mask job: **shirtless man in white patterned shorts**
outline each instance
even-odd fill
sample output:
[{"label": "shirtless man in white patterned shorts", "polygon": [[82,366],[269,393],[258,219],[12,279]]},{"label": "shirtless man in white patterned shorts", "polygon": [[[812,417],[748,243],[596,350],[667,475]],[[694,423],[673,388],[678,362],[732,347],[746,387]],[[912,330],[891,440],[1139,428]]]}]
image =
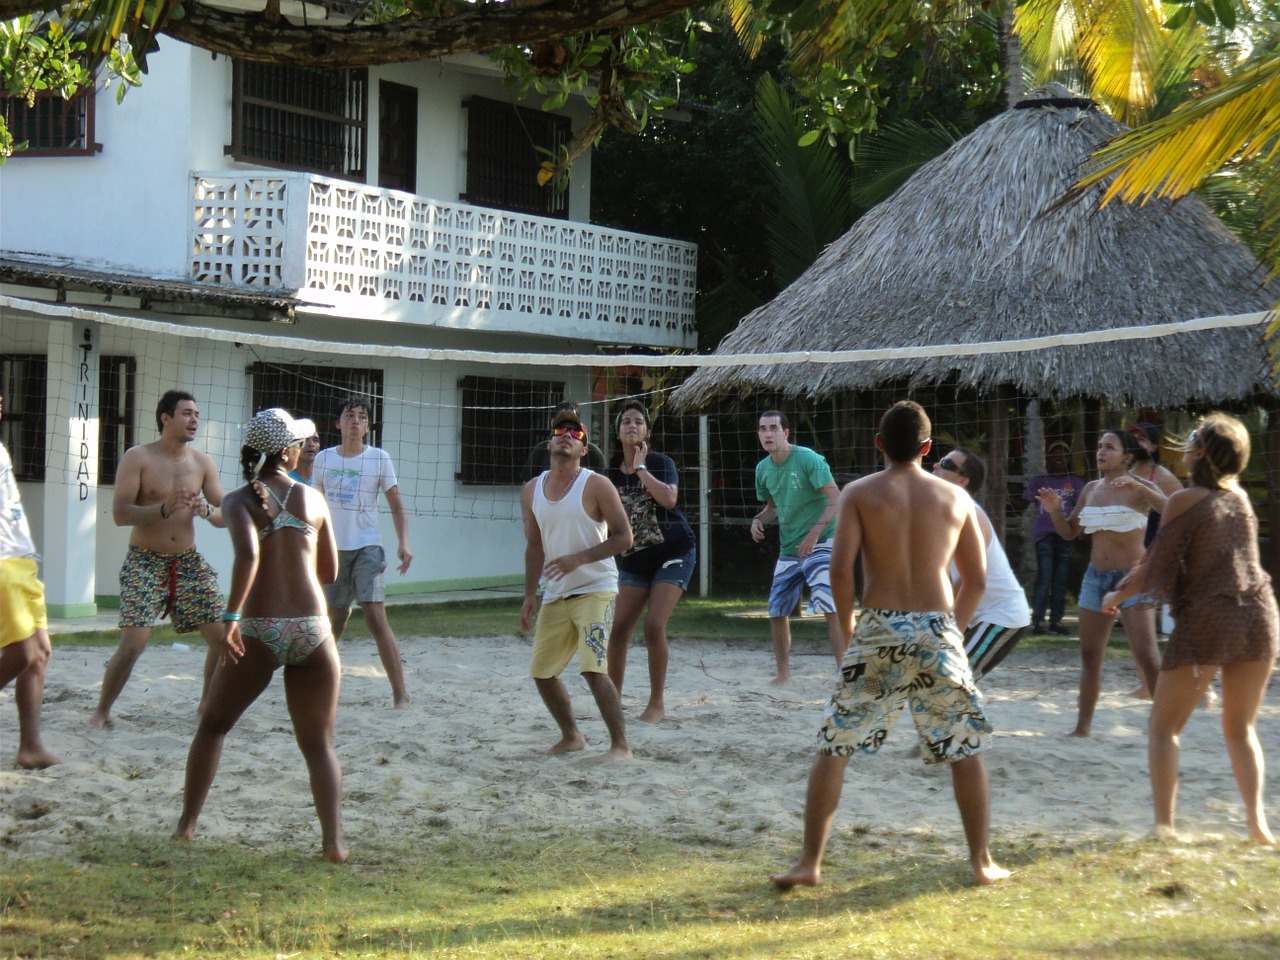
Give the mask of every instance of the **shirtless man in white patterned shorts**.
[{"label": "shirtless man in white patterned shorts", "polygon": [[[842,790],[844,771],[852,756],[877,753],[904,705],[909,705],[928,763],[949,763],[976,885],[990,884],[1009,876],[989,854],[989,784],[982,756],[991,731],[965,655],[962,631],[976,609],[986,585],[985,551],[970,498],[961,489],[924,472],[920,461],[930,448],[931,423],[921,406],[904,400],[885,413],[875,443],[885,456],[885,469],[852,483],[842,491],[831,564],[831,584],[838,620],[851,644],[842,661],[841,678],[827,707],[807,788],[802,855],[787,872],[770,877],[781,888],[819,884],[823,855]],[[861,554],[864,575],[863,610],[854,632],[854,563]],[[953,559],[961,577],[954,593],[948,569]]]}]

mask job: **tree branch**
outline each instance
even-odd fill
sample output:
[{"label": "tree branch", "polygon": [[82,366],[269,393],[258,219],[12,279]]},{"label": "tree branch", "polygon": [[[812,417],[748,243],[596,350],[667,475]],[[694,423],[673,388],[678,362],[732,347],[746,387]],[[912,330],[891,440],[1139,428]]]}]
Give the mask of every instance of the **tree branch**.
[{"label": "tree branch", "polygon": [[[468,52],[485,53],[505,46],[528,44],[591,32],[611,32],[664,17],[694,5],[695,0],[549,0],[526,5],[519,2],[488,3],[452,16],[402,19],[378,25],[300,26],[283,21],[268,24],[262,14],[233,14],[195,3],[184,5],[185,15],[164,25],[160,33],[211,51],[250,60],[287,63],[300,66],[351,67],[403,62]],[[0,13],[12,6],[35,7],[39,0],[0,0]]]}]

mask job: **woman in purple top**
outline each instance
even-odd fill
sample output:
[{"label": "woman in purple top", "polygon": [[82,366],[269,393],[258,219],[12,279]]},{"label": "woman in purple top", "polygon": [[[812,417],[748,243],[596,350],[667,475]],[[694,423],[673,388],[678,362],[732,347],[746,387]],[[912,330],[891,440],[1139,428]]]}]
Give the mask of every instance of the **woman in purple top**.
[{"label": "woman in purple top", "polygon": [[1064,511],[1070,514],[1085,484],[1084,479],[1069,472],[1068,459],[1070,449],[1066,443],[1059,440],[1049,445],[1046,456],[1048,473],[1032,477],[1022,495],[1022,499],[1035,504],[1032,532],[1035,548],[1037,569],[1032,598],[1032,633],[1043,633],[1046,609],[1048,613],[1048,633],[1069,636],[1069,631],[1062,623],[1074,547],[1072,542],[1062,537],[1055,531],[1052,518],[1046,509],[1036,501],[1041,488],[1053,489],[1062,501]]}]

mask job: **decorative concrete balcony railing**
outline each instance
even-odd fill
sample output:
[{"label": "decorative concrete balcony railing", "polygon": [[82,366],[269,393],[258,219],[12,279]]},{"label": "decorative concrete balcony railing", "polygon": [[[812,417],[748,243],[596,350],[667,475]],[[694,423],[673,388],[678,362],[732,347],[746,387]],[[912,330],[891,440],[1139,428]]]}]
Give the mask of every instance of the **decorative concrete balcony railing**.
[{"label": "decorative concrete balcony railing", "polygon": [[196,281],[293,292],[340,315],[478,330],[533,332],[652,347],[693,347],[696,245],[570,222],[434,200],[303,173],[256,172],[248,174],[199,173],[193,179],[191,274]]}]

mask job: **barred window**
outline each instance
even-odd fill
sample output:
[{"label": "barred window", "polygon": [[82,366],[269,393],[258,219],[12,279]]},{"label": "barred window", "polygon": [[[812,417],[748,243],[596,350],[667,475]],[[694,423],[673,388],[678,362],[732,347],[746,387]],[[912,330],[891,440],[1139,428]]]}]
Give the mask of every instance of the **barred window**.
[{"label": "barred window", "polygon": [[14,478],[20,481],[43,482],[45,478],[47,383],[48,362],[46,355],[0,355],[0,393],[3,397],[3,417],[0,421],[0,440],[8,451],[13,464]]},{"label": "barred window", "polygon": [[517,380],[468,376],[459,381],[461,400],[461,468],[457,478],[464,484],[487,485],[520,485],[523,481],[524,467],[533,446],[548,437],[549,412],[564,398],[564,384],[556,382]]},{"label": "barred window", "polygon": [[541,162],[550,158],[537,150],[541,147],[557,157],[560,148],[569,142],[572,132],[570,118],[479,97],[471,97],[463,102],[468,111],[468,123],[466,193],[461,197],[467,203],[529,214],[566,219],[568,215],[568,192],[537,184],[537,176]]},{"label": "barred window", "polygon": [[128,356],[101,356],[99,360],[99,485],[113,485],[120,462],[125,452],[135,444],[135,410],[136,360]]},{"label": "barred window", "polygon": [[370,432],[365,442],[373,446],[381,446],[383,371],[379,370],[259,362],[251,365],[247,371],[251,381],[252,412],[273,407],[283,408],[296,418],[309,418],[315,422],[323,448],[337,445],[341,438],[335,426],[342,405],[349,397],[356,396],[369,399],[372,405],[370,413]]},{"label": "barred window", "polygon": [[226,151],[239,161],[364,181],[366,173],[367,99],[367,70],[299,67],[235,60],[233,70],[233,120],[232,143]]},{"label": "barred window", "polygon": [[0,107],[15,144],[27,143],[25,149],[15,152],[14,157],[61,156],[87,156],[101,150],[101,145],[95,143],[94,122],[96,97],[94,87],[86,87],[69,99],[65,99],[55,90],[36,91],[33,104],[24,97],[16,97],[0,94]]}]

